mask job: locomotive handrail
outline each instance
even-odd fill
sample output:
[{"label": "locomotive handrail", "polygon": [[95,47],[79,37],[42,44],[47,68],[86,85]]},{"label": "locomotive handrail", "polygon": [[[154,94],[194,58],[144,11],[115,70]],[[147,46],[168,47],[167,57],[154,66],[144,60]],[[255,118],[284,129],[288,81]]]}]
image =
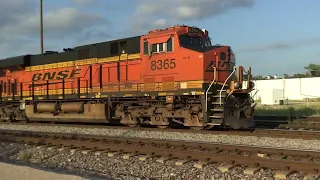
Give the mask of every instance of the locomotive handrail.
[{"label": "locomotive handrail", "polygon": [[224,83],[221,89],[220,90],[219,100],[220,102],[219,102],[221,106],[221,102],[222,97],[221,99],[222,93],[222,91],[225,86],[226,83],[235,72],[237,68],[236,67],[235,65],[234,68],[232,72],[224,82]]},{"label": "locomotive handrail", "polygon": [[205,103],[206,101],[206,105],[205,112],[207,112],[208,108],[207,109],[208,105],[208,100],[207,102],[208,97],[208,93],[216,79],[216,67],[212,67],[214,68],[214,79],[213,80],[206,91],[205,95],[206,95],[205,101],[206,99]]}]

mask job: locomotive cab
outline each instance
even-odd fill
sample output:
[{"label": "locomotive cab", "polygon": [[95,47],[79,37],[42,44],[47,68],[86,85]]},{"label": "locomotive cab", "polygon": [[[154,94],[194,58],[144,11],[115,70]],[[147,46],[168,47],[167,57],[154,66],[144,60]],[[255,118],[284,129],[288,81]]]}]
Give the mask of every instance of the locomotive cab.
[{"label": "locomotive cab", "polygon": [[208,125],[214,126],[219,125],[226,125],[235,128],[246,128],[253,125],[252,116],[253,112],[252,99],[249,94],[253,88],[253,84],[250,79],[251,73],[250,67],[247,74],[248,86],[243,90],[244,70],[243,66],[235,67],[235,56],[230,46],[216,45],[212,45],[208,31],[197,27],[181,26],[175,26],[162,30],[154,30],[141,37],[140,48],[144,51],[140,52],[142,68],[141,73],[142,82],[144,82],[144,91],[156,91],[160,95],[166,95],[171,94],[170,99],[167,103],[175,104],[175,96],[178,100],[180,95],[197,95],[201,99],[201,106],[190,105],[194,115],[179,122],[190,127],[202,127]]}]

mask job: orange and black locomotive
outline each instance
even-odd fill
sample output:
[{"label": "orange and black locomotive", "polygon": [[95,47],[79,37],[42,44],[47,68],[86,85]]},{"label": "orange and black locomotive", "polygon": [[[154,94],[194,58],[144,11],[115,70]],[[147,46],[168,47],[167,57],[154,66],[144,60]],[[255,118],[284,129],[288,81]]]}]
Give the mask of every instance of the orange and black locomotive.
[{"label": "orange and black locomotive", "polygon": [[246,74],[242,66],[236,67],[235,56],[230,46],[212,45],[207,30],[182,25],[151,31],[145,35],[68,48],[61,52],[48,51],[44,54],[32,55],[26,55],[4,59],[0,61],[0,96],[1,104],[0,121],[22,121],[29,122],[36,121],[59,122],[121,123],[129,126],[146,125],[153,125],[164,128],[174,124],[178,124],[196,129],[201,129],[214,126],[220,126],[237,128],[247,128],[253,125],[252,115],[255,106],[250,94],[254,85],[251,80],[251,69],[249,68]]}]

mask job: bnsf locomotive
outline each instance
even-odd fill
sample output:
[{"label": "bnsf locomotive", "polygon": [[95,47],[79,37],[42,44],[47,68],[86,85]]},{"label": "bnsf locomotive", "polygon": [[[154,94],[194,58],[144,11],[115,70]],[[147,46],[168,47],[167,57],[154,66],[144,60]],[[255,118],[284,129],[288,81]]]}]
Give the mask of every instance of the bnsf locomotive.
[{"label": "bnsf locomotive", "polygon": [[[164,128],[173,124],[185,126],[195,129],[201,129],[216,126],[239,128],[247,128],[253,125],[252,115],[255,106],[250,95],[254,85],[250,79],[251,73],[250,67],[246,74],[242,66],[235,67],[235,56],[230,46],[212,45],[207,30],[182,25],[170,27],[165,29],[151,31],[144,35],[64,49],[64,52],[58,52],[48,51],[43,54],[35,55],[26,55],[4,59],[0,61],[0,94],[1,104],[0,121],[16,121],[33,122],[38,121],[54,122],[121,123],[132,127],[140,125],[153,125]],[[247,83],[243,86],[245,77]]]}]

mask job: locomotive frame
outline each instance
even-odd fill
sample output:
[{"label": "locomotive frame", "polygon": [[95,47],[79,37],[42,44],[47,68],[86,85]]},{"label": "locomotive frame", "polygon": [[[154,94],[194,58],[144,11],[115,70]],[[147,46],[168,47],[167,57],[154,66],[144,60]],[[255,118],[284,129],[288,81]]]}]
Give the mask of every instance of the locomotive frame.
[{"label": "locomotive frame", "polygon": [[[176,26],[161,30],[154,30],[145,35],[105,42],[65,49],[63,53],[53,52],[47,52],[43,55],[28,55],[11,58],[0,61],[0,68],[4,70],[0,77],[0,121],[20,121],[31,122],[35,121],[58,122],[74,122],[107,123],[118,122],[133,127],[143,124],[154,125],[165,129],[173,123],[197,129],[201,129],[216,126],[228,126],[236,129],[252,127],[253,123],[252,116],[255,105],[250,95],[254,85],[250,80],[251,72],[250,67],[247,74],[247,88],[242,88],[243,82],[244,70],[242,66],[236,67],[233,53],[229,46],[212,45],[208,38],[208,32],[195,27],[185,26]],[[206,39],[207,45],[201,47],[188,47],[182,44],[183,38],[188,38],[189,36]],[[184,66],[185,61],[189,62],[193,67]],[[196,72],[191,71],[194,67]]]}]

